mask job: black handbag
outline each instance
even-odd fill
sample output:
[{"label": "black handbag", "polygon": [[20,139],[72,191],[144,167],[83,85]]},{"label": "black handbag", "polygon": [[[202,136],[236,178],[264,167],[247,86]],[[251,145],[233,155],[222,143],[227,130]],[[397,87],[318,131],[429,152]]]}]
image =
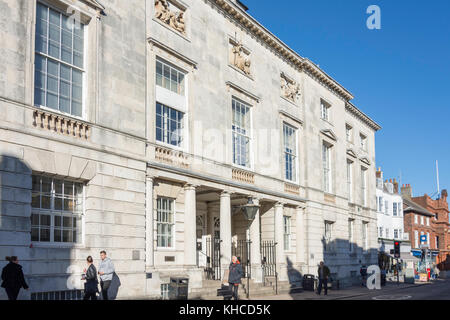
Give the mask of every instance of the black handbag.
[{"label": "black handbag", "polygon": [[84,292],[87,293],[97,293],[98,291],[98,285],[97,281],[86,281],[84,285]]},{"label": "black handbag", "polygon": [[226,285],[222,284],[220,289],[217,289],[217,296],[222,296],[226,297],[228,296],[232,296],[231,286],[230,285]]}]

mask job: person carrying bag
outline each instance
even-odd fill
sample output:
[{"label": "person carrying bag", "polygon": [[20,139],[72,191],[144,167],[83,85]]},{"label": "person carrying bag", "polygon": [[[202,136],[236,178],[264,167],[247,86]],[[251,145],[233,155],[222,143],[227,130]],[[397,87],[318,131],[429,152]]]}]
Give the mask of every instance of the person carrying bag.
[{"label": "person carrying bag", "polygon": [[97,271],[93,263],[93,259],[90,255],[87,258],[88,269],[84,269],[85,274],[83,278],[81,279],[86,280],[86,281],[84,285],[84,300],[97,300],[98,284],[97,275]]}]

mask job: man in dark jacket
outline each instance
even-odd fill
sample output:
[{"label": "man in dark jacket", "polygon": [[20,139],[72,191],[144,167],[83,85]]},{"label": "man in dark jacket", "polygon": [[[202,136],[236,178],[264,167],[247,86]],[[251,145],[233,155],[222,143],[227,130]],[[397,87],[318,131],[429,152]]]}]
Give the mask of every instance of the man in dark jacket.
[{"label": "man in dark jacket", "polygon": [[317,294],[320,295],[322,290],[322,286],[324,286],[324,295],[327,295],[328,283],[328,278],[330,274],[330,270],[329,269],[326,265],[325,266],[323,261],[321,261],[319,266],[318,269],[318,275],[319,281]]},{"label": "man in dark jacket", "polygon": [[238,300],[238,292],[239,284],[241,283],[241,279],[244,275],[242,267],[236,256],[232,256],[232,263],[230,263],[229,270],[229,276],[228,281],[231,287],[232,292],[232,296],[233,296],[235,300]]},{"label": "man in dark jacket", "polygon": [[21,288],[24,288],[26,291],[29,288],[24,278],[24,275],[22,270],[22,266],[18,264],[20,262],[16,256],[6,257],[6,260],[10,262],[3,268],[1,277],[2,281],[1,287],[5,288],[9,300],[17,300],[18,295]]}]

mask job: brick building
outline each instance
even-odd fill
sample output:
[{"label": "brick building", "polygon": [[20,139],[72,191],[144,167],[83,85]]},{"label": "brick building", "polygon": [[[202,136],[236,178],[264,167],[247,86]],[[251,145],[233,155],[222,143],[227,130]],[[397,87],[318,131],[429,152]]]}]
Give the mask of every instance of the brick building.
[{"label": "brick building", "polygon": [[420,250],[420,235],[426,235],[429,248],[432,250],[437,250],[436,240],[433,222],[435,215],[424,207],[413,201],[412,194],[412,189],[410,185],[406,184],[401,187],[401,192],[403,199],[404,227],[404,232],[409,234],[409,238],[411,242],[411,246],[412,250]]},{"label": "brick building", "polygon": [[439,254],[437,258],[437,262],[441,270],[450,270],[450,234],[449,211],[447,199],[448,194],[446,190],[442,190],[441,194],[438,199],[435,200],[426,194],[419,197],[413,197],[412,200],[417,204],[423,207],[428,211],[434,214],[434,218],[432,220],[433,238],[432,238],[434,246],[439,250]]}]

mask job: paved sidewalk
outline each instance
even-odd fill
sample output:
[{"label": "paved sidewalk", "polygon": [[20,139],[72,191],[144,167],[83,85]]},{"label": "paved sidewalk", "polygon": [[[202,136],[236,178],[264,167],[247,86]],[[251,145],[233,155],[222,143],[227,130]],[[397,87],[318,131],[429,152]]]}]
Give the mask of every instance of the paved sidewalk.
[{"label": "paved sidewalk", "polygon": [[[319,297],[315,292],[311,291],[303,291],[298,293],[288,294],[271,295],[259,296],[250,296],[250,300],[334,300],[343,299],[361,296],[366,295],[374,291],[373,290],[369,290],[365,287],[359,286],[355,286],[339,290],[328,290],[328,295],[323,295],[323,291]],[[388,283],[384,286],[381,287],[380,293],[388,293],[394,290],[403,289],[431,284],[432,282],[426,283],[420,283],[410,284],[400,283],[398,286],[397,283]],[[241,297],[242,300],[246,300],[245,296]]]}]

